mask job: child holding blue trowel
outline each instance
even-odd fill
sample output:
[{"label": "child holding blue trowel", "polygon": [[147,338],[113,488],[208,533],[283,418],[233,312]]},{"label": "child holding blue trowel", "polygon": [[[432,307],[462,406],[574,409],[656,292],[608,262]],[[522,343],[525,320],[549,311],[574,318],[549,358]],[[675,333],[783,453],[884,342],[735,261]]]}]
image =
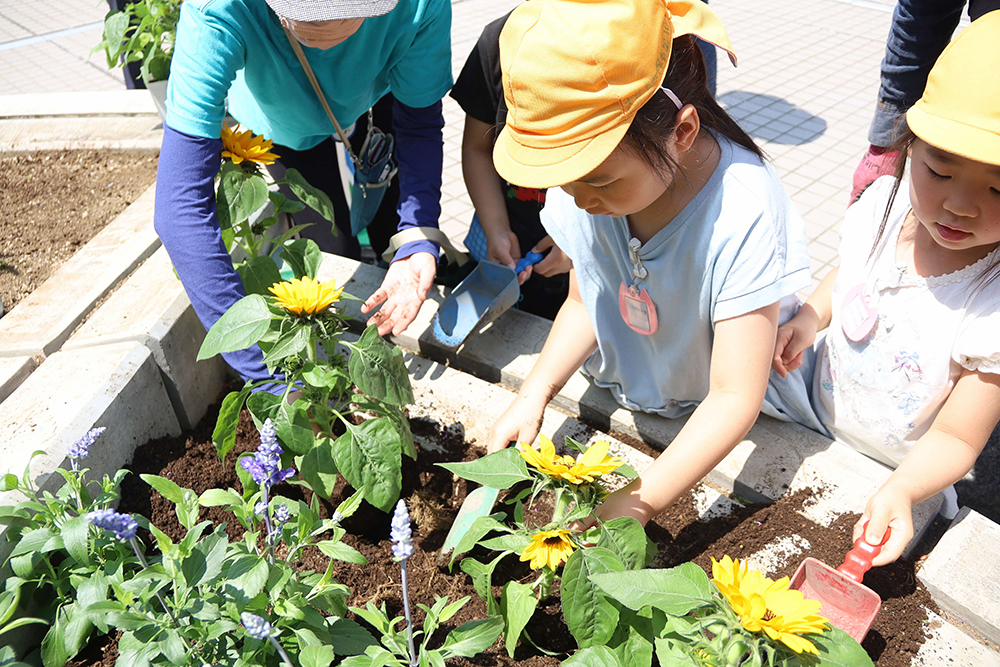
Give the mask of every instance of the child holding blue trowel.
[{"label": "child holding blue trowel", "polygon": [[677,500],[739,443],[757,418],[766,389],[781,301],[810,284],[804,226],[776,175],[750,137],[720,108],[706,86],[706,70],[695,36],[725,49],[735,61],[726,31],[712,9],[698,0],[605,0],[597,3],[568,0],[533,0],[514,9],[500,35],[500,56],[507,120],[494,149],[495,168],[505,180],[526,187],[550,188],[542,218],[545,229],[572,261],[569,296],[557,316],[542,352],[515,399],[492,429],[488,445],[491,452],[514,442],[533,443],[546,404],[580,366],[596,386],[607,388],[623,406],[673,418],[692,413],[678,436],[648,469],[626,487],[612,494],[598,510],[600,519],[629,515],[644,523]]},{"label": "child holding blue trowel", "polygon": [[467,60],[450,94],[466,113],[462,150],[462,164],[465,183],[476,212],[464,244],[478,261],[486,260],[514,268],[517,261],[529,252],[544,253],[545,257],[519,275],[521,300],[517,308],[553,320],[568,292],[570,260],[554,244],[541,225],[539,215],[545,203],[546,189],[516,186],[497,175],[492,159],[493,144],[506,119],[507,110],[502,91],[499,57],[499,34],[508,16],[503,16],[487,25]]}]

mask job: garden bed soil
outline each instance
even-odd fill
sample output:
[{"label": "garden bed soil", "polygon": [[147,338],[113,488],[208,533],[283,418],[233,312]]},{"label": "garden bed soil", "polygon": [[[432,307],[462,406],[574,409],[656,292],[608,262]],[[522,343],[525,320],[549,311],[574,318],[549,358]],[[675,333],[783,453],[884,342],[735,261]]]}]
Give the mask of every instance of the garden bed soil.
[{"label": "garden bed soil", "polygon": [[37,152],[18,156],[0,157],[0,301],[7,312],[40,285],[62,264],[155,182],[157,157],[149,154],[85,150],[73,150]]},{"label": "garden bed soil", "polygon": [[[771,576],[790,576],[806,554],[837,566],[851,546],[851,529],[857,517],[846,515],[828,529],[805,519],[798,511],[811,500],[810,492],[800,492],[768,505],[737,506],[730,514],[701,522],[694,494],[689,493],[646,528],[659,549],[653,567],[671,567],[691,560],[711,573],[710,556],[746,559],[779,538],[797,535],[810,542],[808,553],[791,558]],[[417,463],[404,459],[403,487],[414,525],[415,555],[408,561],[411,603],[431,604],[438,594],[454,599],[473,596],[448,627],[486,616],[485,603],[477,597],[467,576],[456,566],[452,573],[437,556],[449,526],[468,491],[467,483],[433,463],[475,459],[483,452],[436,422],[423,418],[410,420],[415,434],[435,443],[440,451],[421,451]],[[120,511],[140,513],[177,541],[184,533],[171,504],[137,477],[144,473],[162,475],[199,494],[209,488],[242,488],[233,468],[240,453],[255,450],[260,438],[247,412],[241,417],[235,446],[222,466],[211,440],[217,405],[194,430],[181,436],[156,440],[136,450],[130,474],[123,485]],[[871,571],[864,582],[884,598],[882,610],[863,645],[878,667],[906,667],[924,640],[925,607],[935,608],[928,595],[915,578],[915,563],[902,559],[895,564]],[[344,540],[367,556],[368,567],[344,564],[334,576],[353,591],[349,605],[385,604],[390,615],[401,615],[399,566],[391,560],[390,517],[366,504],[342,524],[348,533]],[[529,626],[534,642],[562,656],[546,656],[522,642],[512,661],[500,644],[473,658],[458,658],[448,663],[455,667],[557,667],[574,645],[562,621],[557,597],[540,606]],[[115,636],[95,640],[69,667],[113,667],[117,654]],[[529,583],[533,578],[525,563],[508,556],[497,571],[495,582],[515,578]],[[232,515],[219,508],[206,508],[201,518],[227,523],[227,530],[234,539],[244,532]],[[313,547],[304,554],[299,567],[324,571],[328,561]],[[354,491],[341,481],[332,498],[322,504],[327,517],[340,501]],[[303,498],[299,487],[286,484],[274,488],[275,494]],[[415,622],[422,621],[422,612],[416,611]],[[482,561],[488,555],[472,553]]]}]

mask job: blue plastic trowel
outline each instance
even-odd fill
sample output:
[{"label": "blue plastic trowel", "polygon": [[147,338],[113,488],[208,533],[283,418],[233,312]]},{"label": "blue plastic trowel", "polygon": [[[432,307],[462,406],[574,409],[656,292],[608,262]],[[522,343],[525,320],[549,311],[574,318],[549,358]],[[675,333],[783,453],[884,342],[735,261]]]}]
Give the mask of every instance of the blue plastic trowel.
[{"label": "blue plastic trowel", "polygon": [[433,319],[432,334],[437,341],[447,347],[458,347],[474,332],[479,330],[516,303],[521,296],[517,275],[526,268],[539,262],[544,256],[539,253],[529,253],[519,260],[514,269],[493,262],[483,261],[460,283],[442,303]]}]

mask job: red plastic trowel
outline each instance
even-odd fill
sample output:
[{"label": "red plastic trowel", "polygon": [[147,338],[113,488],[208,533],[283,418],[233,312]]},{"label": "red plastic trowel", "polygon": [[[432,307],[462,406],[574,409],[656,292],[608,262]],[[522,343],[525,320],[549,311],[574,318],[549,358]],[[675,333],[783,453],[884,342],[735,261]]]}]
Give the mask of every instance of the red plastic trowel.
[{"label": "red plastic trowel", "polygon": [[808,598],[822,602],[822,606],[818,613],[828,619],[832,625],[844,631],[859,643],[864,639],[881,606],[881,599],[879,595],[861,583],[864,575],[872,566],[872,560],[881,552],[882,546],[889,537],[888,529],[881,545],[869,545],[862,535],[855,543],[854,548],[847,553],[843,564],[835,569],[814,558],[806,558],[800,565],[790,583],[791,588],[799,590]]}]

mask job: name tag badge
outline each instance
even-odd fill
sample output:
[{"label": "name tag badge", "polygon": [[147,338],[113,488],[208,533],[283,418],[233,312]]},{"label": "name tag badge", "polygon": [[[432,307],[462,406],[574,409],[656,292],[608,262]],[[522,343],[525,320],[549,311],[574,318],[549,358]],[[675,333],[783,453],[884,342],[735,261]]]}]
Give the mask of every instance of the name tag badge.
[{"label": "name tag badge", "polygon": [[619,289],[619,304],[622,317],[624,321],[632,330],[644,335],[652,335],[657,329],[658,325],[656,308],[645,289],[639,290],[635,287],[622,282]]},{"label": "name tag badge", "polygon": [[874,299],[871,295],[866,293],[864,284],[859,284],[847,292],[842,304],[841,320],[842,328],[847,338],[855,342],[859,342],[865,339],[873,329],[878,318],[878,314]]}]

